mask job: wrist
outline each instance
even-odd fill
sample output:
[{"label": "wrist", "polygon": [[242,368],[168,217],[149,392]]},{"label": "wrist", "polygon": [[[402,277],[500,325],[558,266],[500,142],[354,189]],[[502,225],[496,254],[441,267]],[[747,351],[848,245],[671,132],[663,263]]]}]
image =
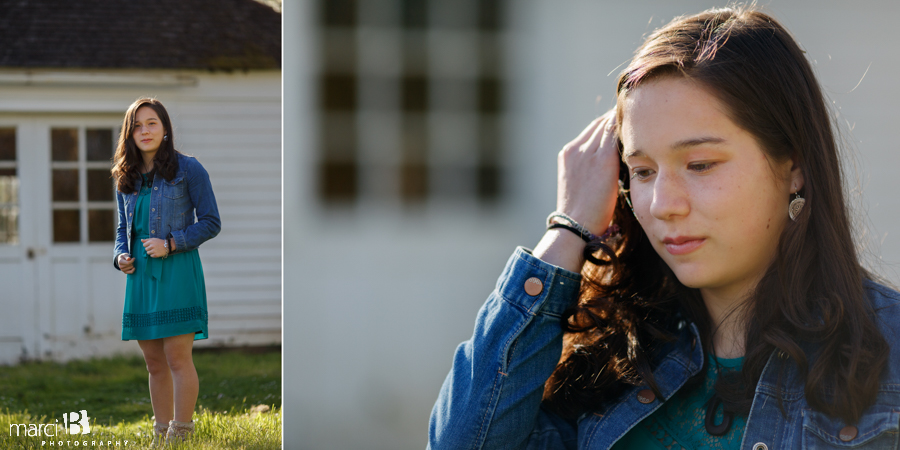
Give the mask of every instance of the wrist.
[{"label": "wrist", "polygon": [[548,229],[532,253],[536,257],[547,263],[554,265],[575,273],[580,273],[585,261],[583,255],[586,244],[579,236],[566,230],[560,229]]}]

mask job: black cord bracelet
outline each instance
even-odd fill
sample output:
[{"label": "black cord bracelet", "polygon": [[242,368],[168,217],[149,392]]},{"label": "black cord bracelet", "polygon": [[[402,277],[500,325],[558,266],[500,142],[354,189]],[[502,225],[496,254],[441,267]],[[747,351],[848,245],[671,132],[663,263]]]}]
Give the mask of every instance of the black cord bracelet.
[{"label": "black cord bracelet", "polygon": [[565,224],[559,223],[554,223],[549,225],[547,229],[555,229],[559,228],[568,230],[575,234],[587,243],[591,241],[590,237],[583,234],[576,228]]},{"label": "black cord bracelet", "polygon": [[[601,236],[595,236],[593,235],[587,236],[580,232],[577,228],[561,223],[551,223],[547,229],[565,229],[570,231],[578,236],[587,243],[583,252],[583,257],[588,261],[599,266],[609,265],[611,262],[616,260],[615,252],[602,241],[604,241],[619,230],[617,226],[613,225]],[[611,258],[611,261],[604,261],[594,256],[593,253],[600,250]]]}]

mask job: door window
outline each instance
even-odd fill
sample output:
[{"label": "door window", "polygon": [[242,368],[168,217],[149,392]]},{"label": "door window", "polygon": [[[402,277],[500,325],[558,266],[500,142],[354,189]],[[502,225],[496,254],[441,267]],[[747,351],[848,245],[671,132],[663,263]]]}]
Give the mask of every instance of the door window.
[{"label": "door window", "polygon": [[17,174],[16,128],[0,128],[0,245],[7,244],[19,244],[18,222],[19,212],[19,180]]},{"label": "door window", "polygon": [[116,209],[113,185],[110,175],[111,160],[113,155],[113,128],[100,128],[61,127],[51,129],[51,163],[53,243],[110,242],[115,240]]}]

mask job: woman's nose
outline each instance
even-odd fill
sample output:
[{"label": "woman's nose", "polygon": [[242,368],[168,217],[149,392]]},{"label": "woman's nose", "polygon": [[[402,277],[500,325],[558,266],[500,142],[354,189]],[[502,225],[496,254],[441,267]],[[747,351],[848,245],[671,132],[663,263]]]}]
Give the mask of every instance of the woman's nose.
[{"label": "woman's nose", "polygon": [[659,220],[668,220],[675,217],[686,216],[690,211],[690,204],[683,180],[671,174],[661,171],[656,177],[653,188],[653,196],[650,207],[650,214],[655,218]]}]

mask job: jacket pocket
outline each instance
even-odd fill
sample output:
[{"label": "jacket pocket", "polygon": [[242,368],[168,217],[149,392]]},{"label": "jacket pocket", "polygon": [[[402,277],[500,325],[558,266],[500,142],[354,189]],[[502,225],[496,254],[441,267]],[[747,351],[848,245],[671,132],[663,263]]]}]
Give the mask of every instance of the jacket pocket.
[{"label": "jacket pocket", "polygon": [[179,199],[185,196],[185,189],[184,172],[178,172],[176,176],[170,181],[164,179],[163,196],[172,199]]},{"label": "jacket pocket", "polygon": [[900,412],[875,404],[873,412],[865,413],[857,424],[850,426],[837,418],[831,417],[817,411],[803,410],[803,422],[802,449],[864,449],[869,450],[898,449],[898,436],[900,436]]}]

